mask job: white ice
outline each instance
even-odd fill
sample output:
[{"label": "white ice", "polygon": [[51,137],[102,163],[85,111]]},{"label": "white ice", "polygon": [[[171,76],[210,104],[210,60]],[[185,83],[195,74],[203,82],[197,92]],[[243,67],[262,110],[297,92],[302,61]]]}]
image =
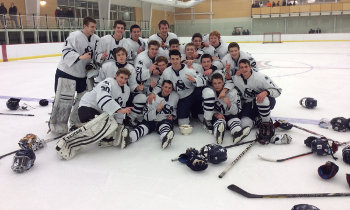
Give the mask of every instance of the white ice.
[{"label": "white ice", "polygon": [[[155,133],[147,136],[123,150],[119,148],[98,148],[96,144],[85,149],[70,161],[59,160],[54,149],[55,142],[48,143],[47,147],[36,152],[35,166],[23,174],[16,174],[11,170],[12,156],[6,157],[0,160],[0,209],[134,209],[166,209],[183,210],[194,209],[289,210],[296,204],[305,203],[314,205],[323,210],[348,210],[349,198],[307,198],[249,199],[228,190],[227,185],[235,184],[249,192],[259,194],[292,193],[321,193],[350,192],[345,176],[350,170],[350,166],[342,161],[341,147],[335,155],[340,159],[335,162],[340,168],[338,174],[330,180],[322,180],[317,173],[317,168],[327,161],[335,161],[329,156],[322,156],[311,155],[279,163],[262,161],[258,158],[258,154],[273,158],[282,158],[310,151],[304,144],[304,140],[312,134],[294,128],[287,133],[294,139],[290,145],[265,145],[255,144],[221,180],[218,176],[244,149],[247,145],[228,149],[228,161],[217,165],[210,164],[207,170],[200,172],[191,171],[186,165],[170,161],[190,147],[199,149],[206,144],[214,143],[214,137],[206,133],[199,124],[195,123],[194,132],[189,136],[182,136],[177,127],[175,138],[169,149],[161,150],[159,137]],[[314,42],[308,43],[255,44],[241,44],[241,50],[249,52],[255,57],[262,72],[270,76],[283,90],[272,113],[273,116],[317,120],[342,116],[350,119],[350,42]],[[54,74],[60,57],[49,58],[0,63],[0,96],[47,98],[53,98]],[[29,111],[9,111],[6,107],[6,99],[1,99],[0,104],[0,112],[11,113],[34,113],[35,117],[0,115],[0,155],[18,149],[18,141],[28,133],[33,133],[42,138],[49,138],[47,123],[51,106],[41,108],[37,102],[25,102],[35,108]],[[350,132],[340,133],[310,124],[295,124],[339,141],[350,141]],[[304,97],[312,97],[318,100],[318,108],[311,110],[301,107],[298,101]],[[233,143],[227,131],[223,146]],[[255,139],[255,129],[245,141]]]}]

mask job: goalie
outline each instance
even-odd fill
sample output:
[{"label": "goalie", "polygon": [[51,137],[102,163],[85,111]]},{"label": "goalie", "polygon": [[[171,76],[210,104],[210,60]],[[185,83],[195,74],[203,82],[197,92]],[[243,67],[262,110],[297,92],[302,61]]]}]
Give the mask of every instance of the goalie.
[{"label": "goalie", "polygon": [[78,150],[85,146],[99,141],[99,146],[118,146],[122,138],[126,137],[123,133],[127,131],[122,124],[125,114],[129,114],[131,111],[131,107],[125,107],[130,93],[130,90],[126,83],[131,74],[129,70],[122,67],[116,74],[115,79],[111,78],[108,78],[99,83],[94,89],[83,96],[79,105],[78,113],[80,121],[86,124],[61,138],[56,145],[56,149],[60,157],[67,160],[73,158]]}]

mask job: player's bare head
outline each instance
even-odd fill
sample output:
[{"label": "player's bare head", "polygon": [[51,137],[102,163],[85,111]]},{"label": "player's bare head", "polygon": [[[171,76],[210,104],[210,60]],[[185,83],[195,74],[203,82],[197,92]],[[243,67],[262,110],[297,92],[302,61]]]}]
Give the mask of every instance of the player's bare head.
[{"label": "player's bare head", "polygon": [[202,44],[202,39],[203,39],[201,34],[199,33],[195,33],[194,35],[193,33],[192,39],[192,43],[198,48],[200,48]]},{"label": "player's bare head", "polygon": [[181,57],[181,53],[177,50],[171,50],[169,51],[169,55],[170,59],[172,57],[177,57],[177,55],[180,59]]},{"label": "player's bare head", "polygon": [[218,31],[215,30],[213,31],[209,34],[209,38],[214,36],[218,38],[220,41],[221,35]]},{"label": "player's bare head", "polygon": [[223,75],[219,73],[214,73],[212,76],[211,80],[212,84],[213,88],[214,86],[215,92],[216,90],[218,92],[222,90],[224,86],[224,82]]},{"label": "player's bare head", "polygon": [[201,57],[201,63],[204,62],[202,61],[207,59],[208,60],[209,59],[212,63],[213,60],[211,55],[209,54],[203,54]]},{"label": "player's bare head", "polygon": [[152,41],[149,41],[148,45],[148,49],[152,48],[150,47],[153,46],[159,48],[160,46],[159,42],[155,40],[150,40]]},{"label": "player's bare head", "polygon": [[167,26],[167,28],[169,28],[169,24],[167,20],[161,20],[158,24],[159,29],[161,29],[161,27]]},{"label": "player's bare head", "polygon": [[170,50],[175,50],[173,49],[179,50],[179,40],[177,39],[171,39],[169,42],[169,46]]},{"label": "player's bare head", "polygon": [[83,20],[83,25],[85,26],[89,26],[90,23],[92,23],[96,24],[97,23],[95,19],[91,17],[85,17]]},{"label": "player's bare head", "polygon": [[141,30],[141,27],[139,25],[135,24],[131,26],[130,29],[131,34],[132,33],[134,29],[138,29]]},{"label": "player's bare head", "polygon": [[239,61],[239,65],[243,64],[247,64],[250,68],[250,61],[246,59],[242,59]]},{"label": "player's bare head", "polygon": [[170,87],[173,88],[173,84],[171,80],[164,80],[162,83],[162,87],[166,85],[172,86]]},{"label": "player's bare head", "polygon": [[158,56],[160,57],[157,57],[156,61],[158,64],[164,62],[166,64],[168,64],[168,62],[167,58],[163,56]]},{"label": "player's bare head", "polygon": [[240,50],[240,48],[238,44],[239,43],[233,42],[231,42],[228,46],[228,48],[229,52],[231,48],[238,48],[236,49]]},{"label": "player's bare head", "polygon": [[166,57],[162,56],[159,56],[156,58],[157,68],[161,73],[168,67],[168,59]]},{"label": "player's bare head", "polygon": [[201,42],[203,38],[201,34],[200,33],[196,33],[194,34],[193,34],[192,38],[192,42],[196,39],[194,38],[199,38]]},{"label": "player's bare head", "polygon": [[122,47],[116,47],[118,48],[114,48],[113,51],[113,55],[116,61],[121,64],[125,64],[126,62],[127,54],[128,56],[126,49]]},{"label": "player's bare head", "polygon": [[124,56],[128,56],[128,54],[125,48],[123,47],[118,47],[113,49],[113,54],[115,57],[116,59],[116,55],[120,52],[122,52],[126,55]]},{"label": "player's bare head", "polygon": [[114,22],[113,29],[116,29],[117,26],[120,25],[119,27],[123,26],[123,30],[125,30],[126,26],[126,23],[122,20],[117,20]]},{"label": "player's bare head", "polygon": [[131,73],[127,68],[121,68],[117,71],[116,76],[125,75],[128,77],[130,77]]},{"label": "player's bare head", "polygon": [[187,45],[186,43],[185,50],[186,52],[188,48],[193,48],[194,51],[196,48],[194,44],[192,43],[188,43]]}]

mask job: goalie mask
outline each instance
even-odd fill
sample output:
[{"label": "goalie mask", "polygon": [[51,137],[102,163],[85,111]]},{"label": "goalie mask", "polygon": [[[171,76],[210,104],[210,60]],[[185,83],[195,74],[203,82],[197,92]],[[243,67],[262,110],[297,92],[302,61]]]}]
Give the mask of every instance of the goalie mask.
[{"label": "goalie mask", "polygon": [[22,149],[18,151],[17,151],[14,157],[12,166],[11,167],[12,170],[17,173],[22,173],[27,170],[31,168],[34,164],[34,162],[36,158],[35,153],[30,149]]},{"label": "goalie mask", "polygon": [[40,139],[35,135],[30,133],[31,134],[28,134],[19,141],[19,143],[18,143],[21,149],[30,149],[34,151],[35,151],[44,147],[46,142]]},{"label": "goalie mask", "polygon": [[15,98],[11,98],[6,102],[6,106],[11,110],[17,110],[19,107],[19,103],[21,99]]}]

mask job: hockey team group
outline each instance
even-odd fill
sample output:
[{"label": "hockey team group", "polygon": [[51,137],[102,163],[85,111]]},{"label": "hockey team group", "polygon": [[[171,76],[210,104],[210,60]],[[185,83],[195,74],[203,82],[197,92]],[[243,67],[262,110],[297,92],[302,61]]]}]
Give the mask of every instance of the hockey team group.
[{"label": "hockey team group", "polygon": [[[175,138],[174,125],[178,125],[183,136],[192,133],[192,124],[195,119],[202,123],[205,130],[213,135],[213,145],[207,145],[199,152],[191,147],[177,159],[195,171],[207,169],[207,162],[218,163],[227,160],[226,150],[222,145],[226,129],[231,134],[233,146],[249,135],[252,128],[258,127],[258,132],[255,140],[262,144],[289,144],[292,138],[286,134],[275,135],[275,126],[288,130],[294,126],[281,120],[273,124],[270,114],[276,103],[276,99],[283,91],[270,78],[259,71],[256,61],[249,53],[242,51],[236,42],[226,43],[222,40],[219,31],[213,31],[204,37],[199,33],[193,34],[191,43],[180,44],[176,34],[169,32],[169,24],[165,19],[158,23],[159,32],[153,35],[146,41],[140,37],[141,27],[133,24],[130,28],[130,38],[123,38],[127,26],[124,21],[118,20],[113,24],[114,33],[100,38],[96,34],[96,20],[87,16],[83,21],[83,29],[71,32],[64,44],[61,58],[55,74],[55,97],[49,122],[49,130],[57,136],[56,151],[61,158],[68,160],[74,157],[81,148],[96,143],[101,147],[117,146],[123,149],[142,139],[142,137],[155,131],[159,134],[160,147],[165,150]],[[329,141],[321,138],[313,138],[307,144],[313,151],[322,155],[332,155],[335,151],[329,146]],[[333,129],[344,131],[349,128],[349,120],[337,118],[332,123]],[[300,102],[305,108],[313,108],[318,104],[314,99],[304,98]],[[343,154],[345,162],[350,164],[350,147]],[[24,138],[24,142],[36,137],[29,136]],[[23,168],[18,171],[23,173]]]}]

